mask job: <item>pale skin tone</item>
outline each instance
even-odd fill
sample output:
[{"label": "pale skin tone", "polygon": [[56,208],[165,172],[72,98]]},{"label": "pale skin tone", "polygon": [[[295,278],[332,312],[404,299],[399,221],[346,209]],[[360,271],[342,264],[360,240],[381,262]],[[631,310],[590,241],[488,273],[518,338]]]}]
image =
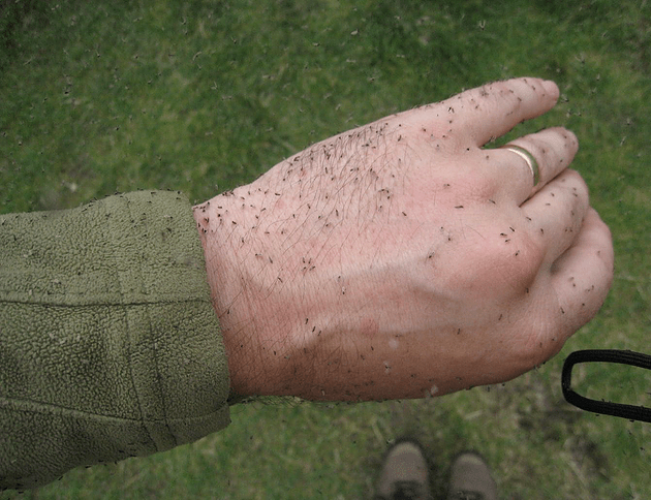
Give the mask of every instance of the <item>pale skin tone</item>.
[{"label": "pale skin tone", "polygon": [[474,386],[507,381],[532,369],[558,353],[567,339],[596,314],[608,293],[613,277],[613,252],[610,231],[589,204],[588,190],[579,173],[568,168],[578,149],[577,137],[563,128],[549,129],[511,141],[536,157],[541,179],[534,188],[532,173],[524,159],[511,151],[491,148],[489,143],[525,120],[533,119],[553,108],[560,92],[554,83],[526,78],[484,85],[435,104],[397,114],[320,142],[276,165],[257,180],[196,207],[194,213],[206,256],[208,276],[227,351],[232,390],[239,395],[292,395],[315,400],[377,400],[437,396]]}]

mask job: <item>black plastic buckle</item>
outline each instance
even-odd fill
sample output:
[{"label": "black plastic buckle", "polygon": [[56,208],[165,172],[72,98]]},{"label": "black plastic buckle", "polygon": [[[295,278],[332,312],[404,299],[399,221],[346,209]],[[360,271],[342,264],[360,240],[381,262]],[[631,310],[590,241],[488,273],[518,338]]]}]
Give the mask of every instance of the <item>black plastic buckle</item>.
[{"label": "black plastic buckle", "polygon": [[651,423],[651,408],[593,400],[581,396],[571,389],[571,375],[572,369],[577,363],[596,362],[602,362],[624,364],[644,368],[651,370],[651,356],[644,354],[630,351],[618,350],[584,350],[571,353],[565,361],[562,372],[562,386],[563,394],[567,402],[581,409],[591,412]]}]

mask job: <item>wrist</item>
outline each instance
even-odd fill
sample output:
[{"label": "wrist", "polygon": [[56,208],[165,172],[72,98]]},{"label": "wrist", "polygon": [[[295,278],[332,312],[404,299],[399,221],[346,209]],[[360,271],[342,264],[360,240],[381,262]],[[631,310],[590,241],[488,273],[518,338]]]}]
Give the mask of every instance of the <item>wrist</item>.
[{"label": "wrist", "polygon": [[296,301],[289,298],[290,285],[295,277],[283,272],[282,254],[276,254],[272,236],[265,233],[257,213],[249,209],[255,204],[244,186],[234,192],[221,194],[203,204],[194,207],[194,216],[205,254],[208,279],[211,289],[213,306],[218,317],[228,360],[232,394],[239,396],[294,394],[293,385],[298,365],[305,361],[295,353],[295,343],[288,341],[296,336],[294,331],[298,323]]}]

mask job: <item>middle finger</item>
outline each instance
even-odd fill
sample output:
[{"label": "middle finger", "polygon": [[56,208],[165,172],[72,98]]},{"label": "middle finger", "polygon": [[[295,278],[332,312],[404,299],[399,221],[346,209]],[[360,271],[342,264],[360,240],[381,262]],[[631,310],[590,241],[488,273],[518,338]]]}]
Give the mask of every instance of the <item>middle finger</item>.
[{"label": "middle finger", "polygon": [[[533,196],[569,166],[578,149],[578,141],[572,132],[563,128],[551,128],[513,140],[501,148],[491,150],[491,154],[496,161],[497,169],[496,175],[500,178],[499,187],[503,194],[520,205]],[[537,182],[534,186],[534,174],[529,163],[537,168]],[[513,150],[507,149],[514,146]]]}]

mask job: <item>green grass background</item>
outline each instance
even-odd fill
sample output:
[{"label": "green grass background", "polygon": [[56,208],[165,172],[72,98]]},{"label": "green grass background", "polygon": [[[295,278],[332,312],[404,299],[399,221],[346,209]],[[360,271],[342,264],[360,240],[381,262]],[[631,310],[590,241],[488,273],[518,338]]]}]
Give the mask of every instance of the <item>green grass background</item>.
[{"label": "green grass background", "polygon": [[[243,499],[370,498],[384,451],[399,435],[410,434],[421,439],[433,464],[433,488],[442,493],[450,457],[466,447],[481,451],[493,468],[502,499],[651,499],[651,426],[585,413],[566,405],[561,395],[560,370],[567,353],[580,348],[619,348],[651,352],[651,2],[627,0],[375,1],[297,0],[171,1],[0,0],[0,213],[68,208],[114,192],[148,188],[182,189],[196,202],[251,180],[288,155],[330,135],[401,110],[441,99],[491,80],[528,75],[555,79],[563,94],[553,112],[515,130],[517,135],[551,125],[564,125],[577,133],[582,148],[574,163],[591,187],[592,203],[612,229],[616,250],[616,275],[612,292],[598,317],[570,340],[561,354],[536,371],[504,385],[480,388],[433,400],[337,405],[288,402],[234,406],[230,428],[192,444],[144,459],[133,459],[114,465],[72,471],[55,483],[21,496],[27,499]],[[651,406],[651,377],[648,372],[610,368],[574,370],[582,391],[594,397]],[[17,492],[4,492],[0,499],[14,498]]]}]

